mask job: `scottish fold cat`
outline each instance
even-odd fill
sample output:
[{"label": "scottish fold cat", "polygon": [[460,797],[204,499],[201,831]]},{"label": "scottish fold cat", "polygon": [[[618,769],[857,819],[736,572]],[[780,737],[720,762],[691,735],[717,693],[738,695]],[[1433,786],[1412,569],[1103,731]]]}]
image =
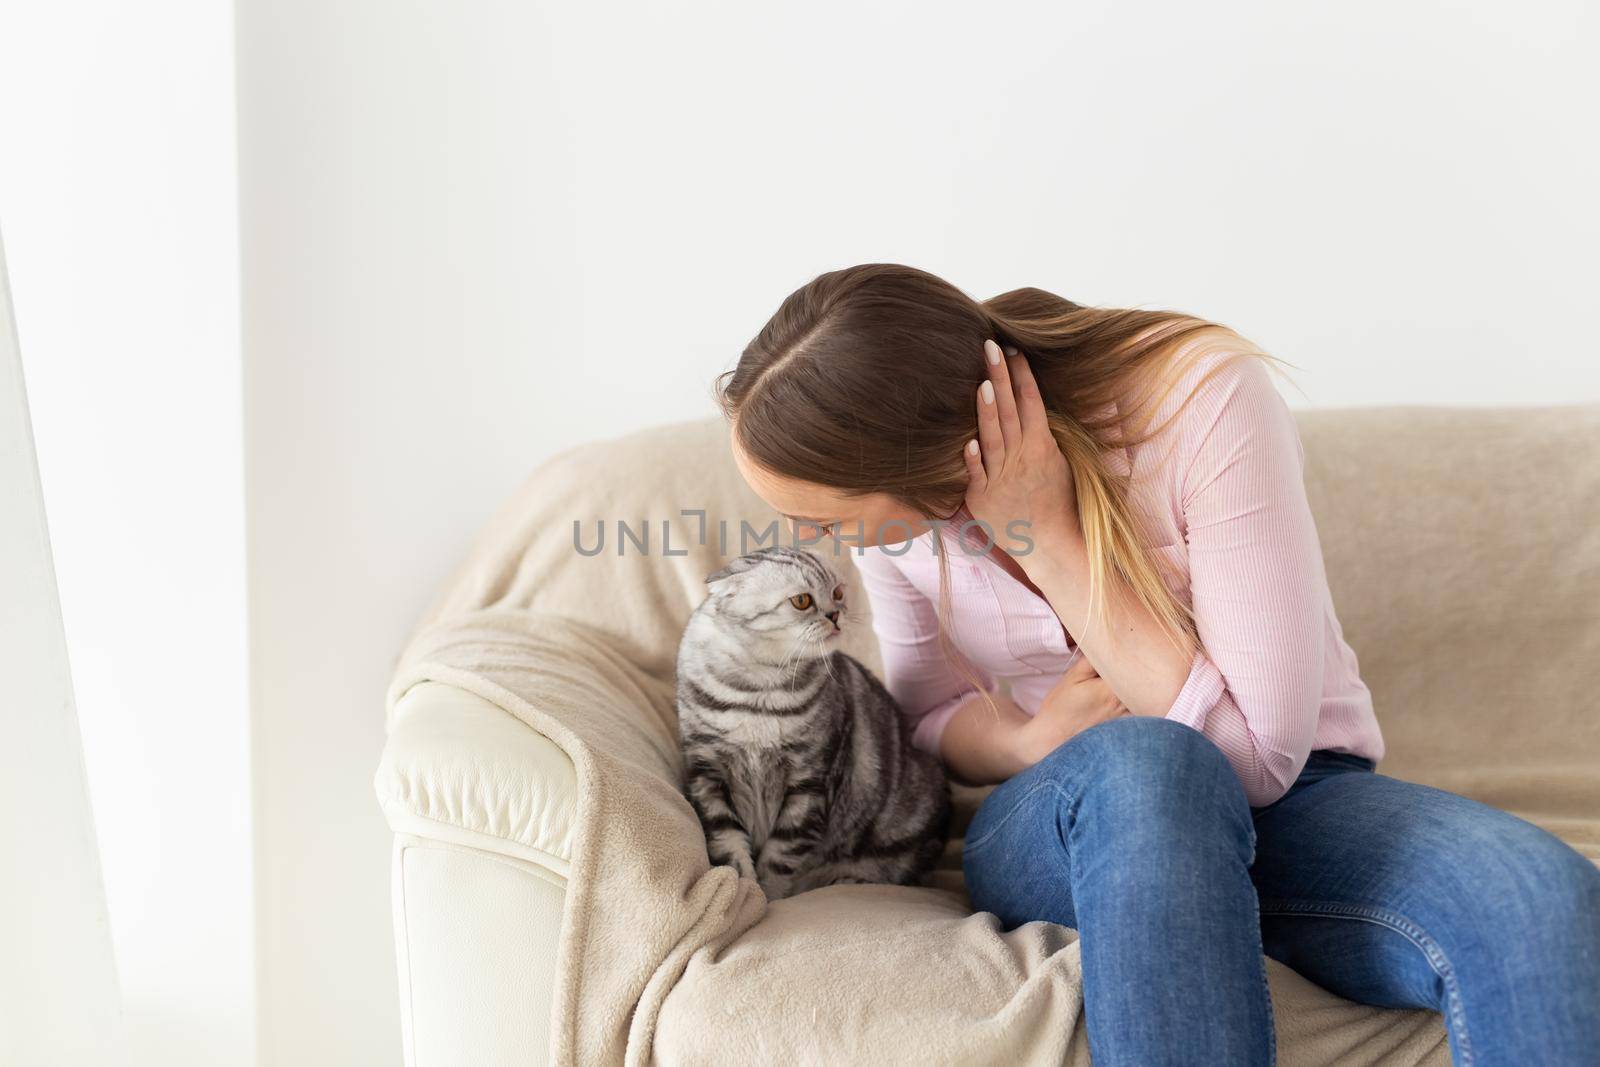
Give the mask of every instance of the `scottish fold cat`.
[{"label": "scottish fold cat", "polygon": [[909,723],[883,685],[866,667],[836,646],[851,616],[848,593],[836,569],[819,553],[777,545],[739,557],[705,578],[710,593],[689,619],[676,658],[676,701],[684,764],[683,790],[701,820],[712,864],[732,866],[760,883],[769,900],[840,882],[919,884],[942,852],[951,814],[950,787],[938,757],[911,746]]}]

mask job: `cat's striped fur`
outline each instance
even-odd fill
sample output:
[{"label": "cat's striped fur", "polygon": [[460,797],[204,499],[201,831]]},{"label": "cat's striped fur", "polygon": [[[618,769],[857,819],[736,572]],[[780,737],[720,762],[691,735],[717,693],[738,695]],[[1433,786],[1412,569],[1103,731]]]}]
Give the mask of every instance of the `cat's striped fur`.
[{"label": "cat's striped fur", "polygon": [[729,865],[757,880],[770,900],[838,882],[919,884],[943,850],[951,812],[948,781],[938,757],[911,746],[908,726],[890,694],[868,668],[834,646],[848,621],[847,593],[832,565],[818,553],[779,545],[739,557],[705,579],[711,592],[689,619],[677,656],[676,699],[684,763],[683,791],[701,819],[712,864]]}]

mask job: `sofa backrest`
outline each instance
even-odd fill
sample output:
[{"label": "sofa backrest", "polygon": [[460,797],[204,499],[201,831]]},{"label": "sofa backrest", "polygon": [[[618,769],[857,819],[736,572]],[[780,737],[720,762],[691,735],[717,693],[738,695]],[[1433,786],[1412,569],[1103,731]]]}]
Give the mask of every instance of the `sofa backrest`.
[{"label": "sofa backrest", "polygon": [[[1600,405],[1526,408],[1387,407],[1297,410],[1307,460],[1306,489],[1317,523],[1336,611],[1373,697],[1389,750],[1381,770],[1465,793],[1547,822],[1600,820]],[[575,447],[542,463],[479,538],[505,569],[450,583],[429,617],[452,611],[450,598],[528,608],[585,622],[615,641],[618,653],[659,681],[666,701],[682,624],[706,593],[702,578],[740,550],[741,525],[759,534],[779,517],[744,484],[733,463],[724,420],[714,416]],[[859,591],[857,624],[844,646],[877,671],[881,662]],[[848,549],[838,559],[852,578]]]},{"label": "sofa backrest", "polygon": [[1297,411],[1307,458],[1307,491],[1318,526],[1336,611],[1370,689],[1388,746],[1384,771],[1464,790],[1514,809],[1529,791],[1565,782],[1572,807],[1559,817],[1600,816],[1600,404],[1570,406],[1478,408],[1407,406]]}]

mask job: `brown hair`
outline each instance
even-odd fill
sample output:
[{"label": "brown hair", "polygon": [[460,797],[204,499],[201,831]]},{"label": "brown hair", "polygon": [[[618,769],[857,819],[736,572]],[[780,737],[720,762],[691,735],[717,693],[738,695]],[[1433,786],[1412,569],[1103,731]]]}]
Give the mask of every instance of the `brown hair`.
[{"label": "brown hair", "polygon": [[[1106,585],[1130,595],[1152,612],[1179,650],[1190,656],[1198,646],[1192,611],[1167,588],[1131,504],[1129,480],[1107,467],[1107,450],[1140,444],[1162,430],[1149,422],[1190,361],[1215,350],[1282,363],[1225,326],[1178,312],[1087,307],[1035,287],[1016,289],[979,302],[933,274],[904,265],[875,263],[826,272],[790,294],[741,355],[736,367],[715,379],[714,395],[748,457],[764,469],[853,496],[884,492],[928,519],[949,517],[964,503],[967,475],[961,450],[976,432],[975,390],[987,376],[982,347],[985,338],[1020,350],[1038,382],[1050,429],[1073,474],[1080,524],[1089,553],[1091,615],[1109,615]],[[940,550],[940,640],[947,657],[997,711],[985,687],[948,640],[949,596],[946,553]],[[1195,390],[1230,361],[1210,369]]]}]

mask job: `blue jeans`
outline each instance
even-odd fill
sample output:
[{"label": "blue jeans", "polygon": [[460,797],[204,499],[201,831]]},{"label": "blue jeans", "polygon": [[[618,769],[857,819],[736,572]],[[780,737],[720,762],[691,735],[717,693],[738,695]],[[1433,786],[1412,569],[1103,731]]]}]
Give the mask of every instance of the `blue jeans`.
[{"label": "blue jeans", "polygon": [[1513,815],[1448,792],[1378,774],[1369,759],[1317,750],[1285,797],[1253,809],[1221,749],[1193,728],[1161,718],[1128,716],[1104,722],[1075,736],[1033,766],[995,787],[976,812],[963,845],[964,880],[975,910],[994,912],[1005,930],[1038,919],[1079,931],[1088,1044],[1095,1065],[1273,1064],[1274,1024],[1263,956],[1275,958],[1320,986],[1354,1002],[1441,1011],[1455,1064],[1556,1066],[1600,1063],[1600,869],[1556,837]]}]

